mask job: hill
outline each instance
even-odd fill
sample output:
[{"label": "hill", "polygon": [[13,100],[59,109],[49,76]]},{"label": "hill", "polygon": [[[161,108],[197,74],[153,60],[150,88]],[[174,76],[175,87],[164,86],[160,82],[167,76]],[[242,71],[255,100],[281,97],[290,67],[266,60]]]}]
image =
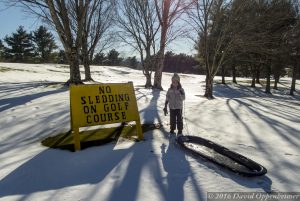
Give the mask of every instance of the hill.
[{"label": "hill", "polygon": [[[0,140],[0,200],[86,200],[105,201],[130,200],[157,201],[206,200],[208,192],[297,192],[300,187],[299,175],[300,163],[300,124],[299,93],[294,97],[287,95],[289,79],[282,79],[279,91],[273,91],[273,95],[264,94],[264,87],[250,88],[247,79],[237,79],[240,84],[214,85],[215,99],[209,100],[202,97],[204,93],[205,76],[180,74],[182,84],[186,92],[186,100],[184,104],[184,134],[197,135],[221,144],[262,164],[269,170],[266,176],[253,178],[242,177],[198,157],[188,154],[175,143],[174,136],[169,134],[169,117],[163,116],[163,110],[166,92],[142,88],[145,81],[142,72],[123,67],[92,66],[93,78],[99,82],[124,82],[133,81],[142,123],[161,123],[164,127],[144,133],[145,141],[135,142],[123,139],[100,146],[96,146],[77,152],[52,149],[42,146],[40,142],[45,138],[70,129],[69,91],[63,84],[68,78],[68,67],[56,64],[34,64],[0,63],[0,125],[1,129]],[[163,89],[169,88],[172,73],[163,73]]]}]

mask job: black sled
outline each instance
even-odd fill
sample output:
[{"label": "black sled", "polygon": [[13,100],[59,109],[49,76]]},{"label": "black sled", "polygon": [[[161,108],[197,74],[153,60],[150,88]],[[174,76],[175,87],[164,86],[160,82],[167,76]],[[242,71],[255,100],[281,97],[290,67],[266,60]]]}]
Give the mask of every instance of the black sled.
[{"label": "black sled", "polygon": [[220,145],[206,139],[200,137],[192,136],[187,136],[179,135],[176,139],[177,143],[181,145],[185,149],[193,153],[195,153],[213,162],[234,172],[242,175],[252,177],[257,176],[261,176],[267,173],[267,169],[261,165],[248,158],[230,150]]}]

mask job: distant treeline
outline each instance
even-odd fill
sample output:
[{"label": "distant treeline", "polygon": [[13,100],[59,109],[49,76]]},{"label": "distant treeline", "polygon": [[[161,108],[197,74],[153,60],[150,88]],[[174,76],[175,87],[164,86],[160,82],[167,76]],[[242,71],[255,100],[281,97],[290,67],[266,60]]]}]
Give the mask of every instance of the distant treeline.
[{"label": "distant treeline", "polygon": [[[0,61],[5,62],[36,63],[56,63],[67,64],[68,62],[65,52],[59,49],[51,32],[46,27],[41,26],[36,30],[30,33],[25,30],[23,26],[19,26],[15,33],[7,36],[2,40],[0,38]],[[205,66],[195,56],[187,55],[182,53],[176,54],[170,51],[165,53],[164,66],[164,72],[170,72],[198,74],[206,74]],[[142,67],[141,63],[135,56],[131,57],[123,58],[117,50],[113,49],[106,53],[100,52],[95,55],[92,61],[92,65],[119,66],[124,66],[136,69],[141,69]],[[234,74],[238,77],[248,77],[252,76],[253,70],[253,66],[250,65],[237,57],[236,61],[223,66],[217,75],[227,76],[231,76]],[[290,68],[282,69],[278,72],[281,77],[289,74]],[[261,72],[257,76],[261,78],[265,77],[267,72],[265,68],[261,68]],[[297,77],[300,78],[300,69],[299,67]]]},{"label": "distant treeline", "polygon": [[[31,32],[27,32],[23,26],[19,26],[17,30],[10,35],[7,35],[2,41],[0,38],[0,62],[8,62],[31,63],[58,63],[67,64],[68,62],[65,52],[59,48],[52,33],[45,27],[41,26],[36,30]],[[95,55],[92,62],[95,65],[122,66],[120,65],[127,66],[133,68],[138,68],[139,63],[135,57],[130,57],[124,58],[120,57],[120,53],[114,49],[112,49],[106,54],[101,52]]]}]

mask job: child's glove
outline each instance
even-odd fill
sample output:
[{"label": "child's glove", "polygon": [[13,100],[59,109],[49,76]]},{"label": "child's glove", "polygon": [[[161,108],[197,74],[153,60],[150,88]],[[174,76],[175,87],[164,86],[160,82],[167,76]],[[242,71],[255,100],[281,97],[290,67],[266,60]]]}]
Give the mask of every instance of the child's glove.
[{"label": "child's glove", "polygon": [[180,89],[179,90],[180,94],[183,95],[184,95],[184,92],[182,88]]},{"label": "child's glove", "polygon": [[167,116],[168,112],[167,108],[166,107],[162,110],[164,111],[164,115]]}]

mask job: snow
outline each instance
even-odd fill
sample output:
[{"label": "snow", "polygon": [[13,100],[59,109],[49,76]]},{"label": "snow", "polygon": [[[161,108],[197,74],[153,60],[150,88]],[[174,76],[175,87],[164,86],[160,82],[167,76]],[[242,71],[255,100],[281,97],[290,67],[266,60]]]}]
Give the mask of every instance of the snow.
[{"label": "snow", "polygon": [[[0,63],[0,68],[9,69],[0,73],[0,200],[31,200],[89,200],[106,201],[129,200],[157,201],[206,200],[207,192],[288,192],[299,191],[300,147],[299,135],[300,131],[300,97],[298,93],[293,97],[288,95],[289,78],[283,78],[279,91],[273,91],[273,95],[266,95],[262,86],[255,88],[248,87],[247,79],[238,78],[241,84],[215,85],[214,92],[216,98],[212,100],[203,99],[205,77],[201,75],[188,75],[180,74],[187,98],[184,104],[184,134],[198,135],[216,142],[258,162],[267,168],[268,172],[265,176],[252,178],[242,177],[200,158],[187,153],[175,143],[174,136],[168,134],[169,117],[164,117],[163,110],[166,91],[145,89],[141,86],[146,82],[142,72],[123,67],[92,66],[93,78],[100,82],[124,82],[133,81],[142,123],[163,123],[163,128],[144,132],[145,141],[135,142],[123,139],[119,141],[74,152],[52,149],[42,146],[40,142],[47,137],[69,130],[70,126],[68,89],[61,86],[69,77],[67,66],[57,64],[34,64]],[[172,73],[163,73],[163,86],[166,90],[170,84]]]}]

